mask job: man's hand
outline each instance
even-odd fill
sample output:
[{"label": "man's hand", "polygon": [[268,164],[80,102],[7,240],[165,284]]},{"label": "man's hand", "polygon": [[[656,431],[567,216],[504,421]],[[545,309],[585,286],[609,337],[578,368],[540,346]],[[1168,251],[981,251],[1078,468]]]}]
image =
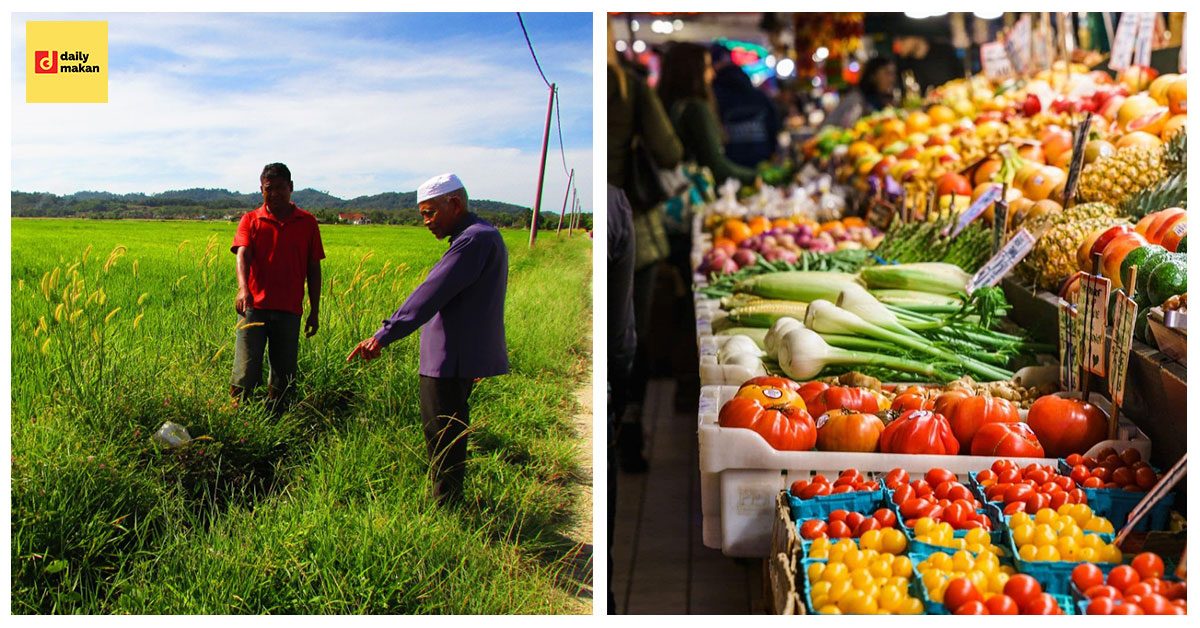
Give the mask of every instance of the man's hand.
[{"label": "man's hand", "polygon": [[378,340],[372,336],[360,342],[352,351],[347,358],[346,362],[350,362],[357,356],[365,361],[369,361],[377,358],[381,355],[382,348]]},{"label": "man's hand", "polygon": [[319,318],[317,312],[310,312],[307,318],[305,328],[305,337],[311,337],[315,335],[319,328]]},{"label": "man's hand", "polygon": [[248,309],[250,309],[253,303],[252,297],[248,289],[240,287],[235,298],[235,309],[239,315],[244,315]]}]

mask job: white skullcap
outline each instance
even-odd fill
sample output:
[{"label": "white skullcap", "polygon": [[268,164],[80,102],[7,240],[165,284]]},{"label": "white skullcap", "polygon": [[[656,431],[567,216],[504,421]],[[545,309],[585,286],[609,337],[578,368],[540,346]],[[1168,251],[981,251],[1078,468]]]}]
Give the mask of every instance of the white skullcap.
[{"label": "white skullcap", "polygon": [[443,195],[464,188],[463,184],[455,174],[451,173],[445,173],[432,177],[420,185],[417,190],[417,202],[420,203]]}]

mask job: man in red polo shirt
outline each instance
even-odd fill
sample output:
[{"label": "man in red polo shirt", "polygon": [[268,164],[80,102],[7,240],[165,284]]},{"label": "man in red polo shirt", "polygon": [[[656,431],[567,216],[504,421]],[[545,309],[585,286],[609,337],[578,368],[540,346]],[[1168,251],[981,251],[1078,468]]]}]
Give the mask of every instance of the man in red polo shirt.
[{"label": "man in red polo shirt", "polygon": [[236,259],[238,290],[234,305],[239,317],[230,393],[236,406],[261,382],[264,348],[269,356],[270,370],[268,394],[273,410],[280,413],[285,405],[286,396],[296,377],[300,324],[303,308],[304,284],[308,284],[309,312],[305,325],[306,338],[315,335],[319,327],[319,307],[321,287],[320,261],[324,256],[317,220],[291,202],[293,186],[289,169],[281,162],[266,165],[259,179],[264,205],[243,215],[231,247]]}]

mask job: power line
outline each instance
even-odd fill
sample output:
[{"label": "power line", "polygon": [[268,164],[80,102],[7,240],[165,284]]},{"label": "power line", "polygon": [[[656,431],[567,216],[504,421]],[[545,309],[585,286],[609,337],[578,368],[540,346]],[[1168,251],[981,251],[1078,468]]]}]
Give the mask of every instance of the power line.
[{"label": "power line", "polygon": [[565,159],[565,151],[561,127],[561,118],[560,113],[561,109],[561,105],[559,101],[557,87],[555,90],[555,111],[558,135],[560,146],[560,154],[562,158],[564,173],[568,173],[568,168]]},{"label": "power line", "polygon": [[543,72],[531,42],[520,12],[517,12],[517,16],[519,21],[526,41],[538,71],[546,85],[550,88],[550,83]]}]

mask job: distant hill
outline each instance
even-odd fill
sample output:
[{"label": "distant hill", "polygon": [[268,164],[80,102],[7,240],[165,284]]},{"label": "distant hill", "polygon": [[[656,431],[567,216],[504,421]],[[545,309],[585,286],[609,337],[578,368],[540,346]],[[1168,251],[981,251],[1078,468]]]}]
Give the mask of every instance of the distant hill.
[{"label": "distant hill", "polygon": [[[224,189],[192,188],[148,195],[143,193],[120,194],[98,191],[82,191],[66,195],[37,192],[11,191],[11,215],[17,217],[81,217],[103,219],[139,218],[162,219],[232,219],[263,203],[260,194],[243,194]],[[314,214],[323,223],[339,222],[338,213],[363,212],[371,222],[397,224],[420,224],[416,209],[416,192],[388,192],[345,200],[318,190],[307,188],[293,192],[292,199],[297,205]],[[532,212],[530,208],[503,202],[483,199],[470,199],[471,210],[499,226],[528,227]],[[539,216],[541,225],[556,226],[559,213],[543,209]],[[591,214],[584,214],[583,223],[588,229],[591,225]]]}]

